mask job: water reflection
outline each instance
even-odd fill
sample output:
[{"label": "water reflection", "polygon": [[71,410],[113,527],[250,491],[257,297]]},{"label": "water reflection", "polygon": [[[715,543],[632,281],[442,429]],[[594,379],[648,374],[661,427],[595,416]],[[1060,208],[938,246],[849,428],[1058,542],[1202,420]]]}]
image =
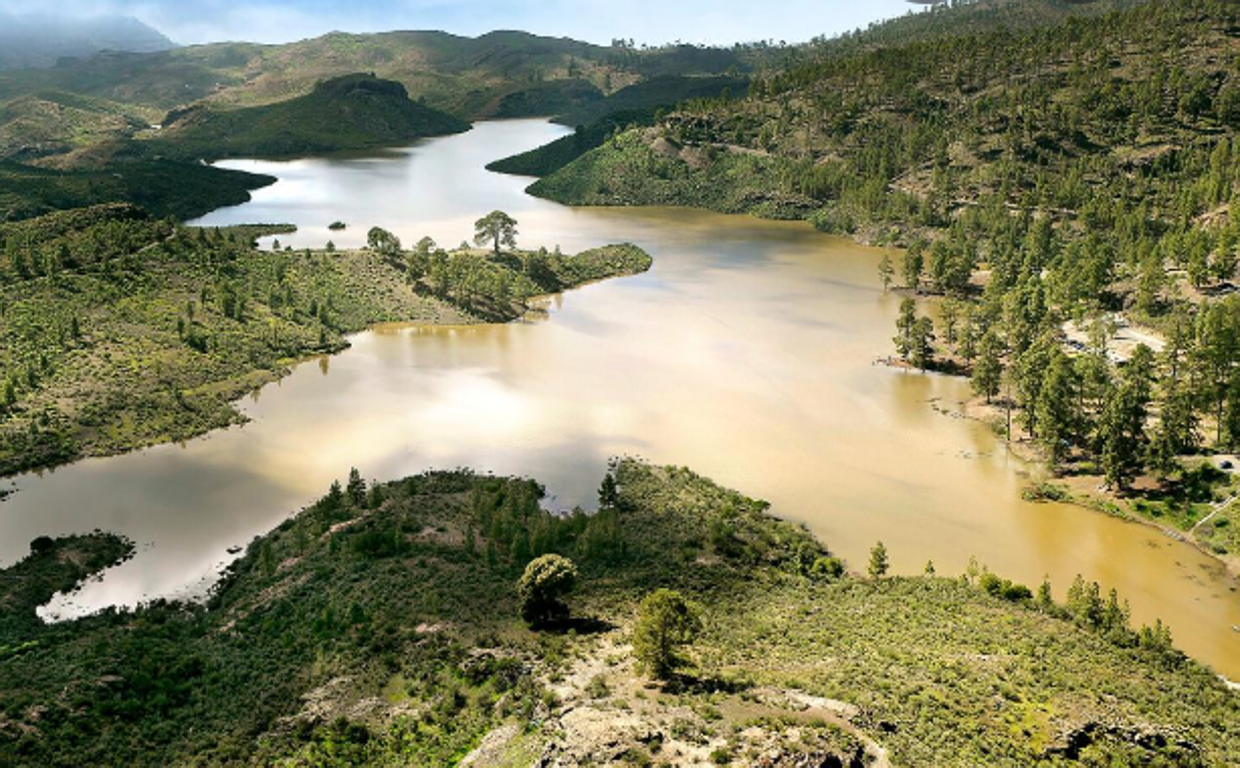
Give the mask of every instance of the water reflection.
[{"label": "water reflection", "polygon": [[[263,532],[357,465],[368,478],[390,478],[429,468],[461,466],[536,477],[548,485],[557,506],[590,505],[607,457],[624,453],[687,466],[772,503],[777,513],[804,521],[852,563],[864,563],[868,548],[881,537],[898,572],[917,572],[932,557],[941,573],[961,572],[972,555],[1006,575],[1034,585],[1049,574],[1060,599],[1076,572],[1118,588],[1132,603],[1135,621],[1168,620],[1181,646],[1240,678],[1240,600],[1216,563],[1154,531],[1063,505],[1031,505],[1019,500],[1025,473],[983,425],[946,415],[967,393],[967,384],[952,378],[895,372],[871,362],[889,348],[898,299],[878,289],[875,251],[820,235],[803,225],[668,209],[569,209],[522,195],[525,180],[485,173],[484,162],[559,135],[558,127],[523,121],[482,125],[470,133],[375,157],[228,165],[272,172],[283,180],[245,206],[218,211],[203,223],[293,221],[300,232],[279,238],[290,245],[361,244],[369,225],[385,226],[410,243],[427,234],[450,244],[471,233],[475,216],[500,207],[520,220],[521,242],[574,249],[631,239],[657,259],[652,274],[594,285],[546,301],[543,314],[504,327],[385,328],[359,335],[345,354],[309,361],[244,407],[252,423],[186,444],[75,465],[44,477],[20,477],[21,492],[0,507],[0,560],[15,560],[34,536],[102,527],[127,532],[144,546],[138,557],[54,608],[69,611],[194,590],[227,558],[227,548]],[[328,233],[328,222],[347,221],[345,232]]]}]

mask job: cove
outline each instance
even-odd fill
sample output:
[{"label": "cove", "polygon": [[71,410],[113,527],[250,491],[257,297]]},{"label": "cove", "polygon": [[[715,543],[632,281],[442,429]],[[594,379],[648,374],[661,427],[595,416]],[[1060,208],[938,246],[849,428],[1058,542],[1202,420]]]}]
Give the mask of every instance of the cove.
[{"label": "cove", "polygon": [[[137,557],[47,608],[50,615],[70,615],[156,597],[198,595],[237,546],[271,527],[357,466],[367,478],[388,479],[424,470],[459,466],[535,477],[548,486],[552,507],[590,506],[608,457],[621,454],[687,466],[741,492],[771,501],[774,513],[806,524],[855,568],[863,568],[869,547],[882,538],[897,573],[917,573],[932,558],[940,575],[962,573],[970,557],[1034,588],[1047,575],[1060,601],[1077,572],[1130,600],[1134,623],[1169,622],[1177,645],[1235,680],[1240,673],[1240,594],[1217,562],[1157,531],[1067,505],[1026,503],[1019,494],[1036,469],[1013,459],[985,426],[950,414],[969,393],[965,380],[894,371],[871,362],[889,349],[899,298],[881,291],[875,267],[882,252],[816,233],[806,225],[675,209],[572,209],[529,197],[522,191],[528,180],[488,173],[485,163],[563,135],[564,129],[539,121],[482,123],[468,133],[387,152],[283,162],[229,161],[224,166],[270,173],[281,179],[245,205],[217,211],[195,223],[292,222],[300,231],[279,240],[292,246],[360,246],[372,224],[394,231],[408,244],[427,234],[449,246],[471,235],[474,218],[500,208],[520,220],[520,244],[562,246],[567,253],[610,242],[635,241],[656,259],[651,274],[600,283],[548,300],[545,313],[504,326],[377,328],[352,338],[353,348],[337,356],[306,362],[241,405],[253,422],[196,440],[14,478],[19,492],[0,505],[0,563],[14,562],[35,536],[103,528],[126,534],[139,544]],[[343,232],[327,230],[336,219],[349,225]]]}]

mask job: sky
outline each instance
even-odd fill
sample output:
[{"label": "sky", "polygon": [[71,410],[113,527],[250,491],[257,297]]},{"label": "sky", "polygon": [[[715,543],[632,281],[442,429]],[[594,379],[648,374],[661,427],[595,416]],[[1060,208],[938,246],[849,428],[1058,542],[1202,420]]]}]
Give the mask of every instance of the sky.
[{"label": "sky", "polygon": [[77,15],[122,14],[137,17],[181,44],[237,40],[278,43],[313,37],[329,31],[369,32],[399,29],[438,29],[471,36],[498,29],[518,29],[540,34],[571,37],[606,44],[614,38],[634,39],[638,43],[658,44],[677,41],[716,44],[762,40],[801,42],[820,34],[829,36],[907,12],[912,7],[907,0],[671,0],[253,0],[244,3],[221,0],[60,0],[52,7],[27,0],[0,0],[0,12],[21,13],[56,11]]}]

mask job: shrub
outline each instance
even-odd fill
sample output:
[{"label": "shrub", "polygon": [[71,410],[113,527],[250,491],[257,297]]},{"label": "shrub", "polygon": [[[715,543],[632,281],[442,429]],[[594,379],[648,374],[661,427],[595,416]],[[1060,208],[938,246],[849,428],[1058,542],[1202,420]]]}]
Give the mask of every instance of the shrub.
[{"label": "shrub", "polygon": [[816,558],[810,570],[810,575],[815,578],[831,581],[839,578],[844,574],[845,568],[843,561],[839,558],[830,556]]}]

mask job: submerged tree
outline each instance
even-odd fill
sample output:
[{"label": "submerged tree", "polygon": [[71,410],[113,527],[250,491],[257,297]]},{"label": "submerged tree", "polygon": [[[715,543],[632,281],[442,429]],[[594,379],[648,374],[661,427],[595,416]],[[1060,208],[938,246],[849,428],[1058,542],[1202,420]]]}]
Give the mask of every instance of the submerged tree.
[{"label": "submerged tree", "polygon": [[878,265],[878,271],[884,292],[888,291],[894,279],[895,270],[889,255],[885,253],[884,254]]},{"label": "submerged tree", "polygon": [[495,254],[499,254],[502,245],[511,248],[516,248],[517,221],[504,212],[496,210],[476,221],[474,243],[480,245],[492,243]]},{"label": "submerged tree", "polygon": [[913,325],[912,333],[911,356],[912,363],[921,371],[925,371],[933,361],[933,343],[934,339],[933,324],[930,318],[922,316],[916,319]]},{"label": "submerged tree", "polygon": [[892,339],[902,360],[908,360],[909,356],[913,350],[915,329],[917,322],[915,302],[910,297],[902,300],[896,323],[897,335]]}]

